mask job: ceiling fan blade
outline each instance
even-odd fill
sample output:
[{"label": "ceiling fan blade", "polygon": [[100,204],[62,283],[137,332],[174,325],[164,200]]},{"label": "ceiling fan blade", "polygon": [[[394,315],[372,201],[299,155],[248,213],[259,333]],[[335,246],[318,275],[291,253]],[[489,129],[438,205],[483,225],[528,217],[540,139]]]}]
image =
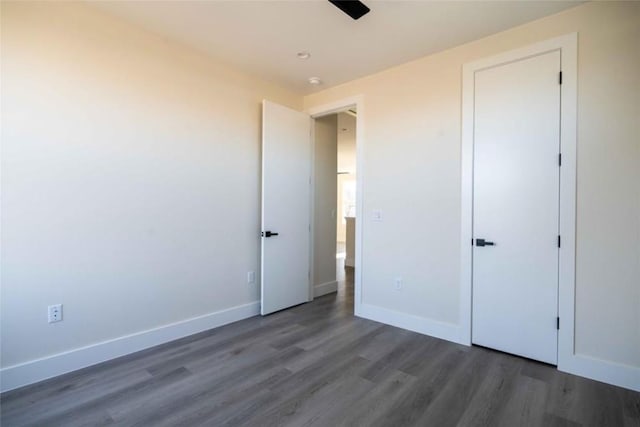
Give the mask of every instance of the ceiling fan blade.
[{"label": "ceiling fan blade", "polygon": [[352,18],[352,19],[356,20],[358,19],[370,11],[370,9],[360,1],[354,0],[328,0],[330,2]]}]

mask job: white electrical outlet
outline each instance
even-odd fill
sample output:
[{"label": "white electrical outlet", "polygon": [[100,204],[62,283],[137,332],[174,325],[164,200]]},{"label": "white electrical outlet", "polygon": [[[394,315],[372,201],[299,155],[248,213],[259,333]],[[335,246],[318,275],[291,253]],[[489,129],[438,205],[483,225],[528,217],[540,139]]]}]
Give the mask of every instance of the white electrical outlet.
[{"label": "white electrical outlet", "polygon": [[247,282],[248,284],[252,284],[255,283],[255,272],[253,271],[249,271],[247,274]]},{"label": "white electrical outlet", "polygon": [[380,222],[383,220],[382,213],[382,212],[383,211],[375,209],[377,210],[372,210],[372,220],[375,221]]},{"label": "white electrical outlet", "polygon": [[62,304],[54,304],[56,305],[52,305],[48,306],[48,321],[49,323],[53,323],[58,322],[63,320]]},{"label": "white electrical outlet", "polygon": [[399,291],[400,290],[402,289],[403,285],[403,279],[400,277],[396,278],[395,277],[394,283],[395,289]]}]

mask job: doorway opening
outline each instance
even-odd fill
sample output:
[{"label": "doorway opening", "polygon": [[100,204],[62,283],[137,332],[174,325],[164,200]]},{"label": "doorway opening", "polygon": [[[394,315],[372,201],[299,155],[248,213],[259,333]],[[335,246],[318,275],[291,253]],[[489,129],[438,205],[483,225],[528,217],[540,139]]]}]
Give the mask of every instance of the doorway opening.
[{"label": "doorway opening", "polygon": [[313,170],[314,180],[313,203],[313,269],[312,279],[313,296],[317,297],[327,294],[337,292],[336,297],[349,306],[354,307],[357,257],[356,253],[358,249],[357,239],[358,183],[356,177],[357,152],[356,148],[358,112],[356,105],[348,105],[343,107],[322,111],[314,116],[314,159]]},{"label": "doorway opening", "polygon": [[[356,115],[357,136],[356,151],[359,165],[362,157],[362,119],[355,111],[362,111],[362,97],[358,96],[303,112],[263,100],[262,141],[262,193],[261,270],[261,314],[266,315],[310,301],[317,297],[338,291],[337,256],[338,178],[338,113],[349,111],[351,116]],[[359,315],[361,304],[360,278],[361,248],[362,225],[356,221],[353,243],[348,248],[353,251],[353,268],[340,276],[344,289],[340,295],[351,294],[345,301],[345,305],[352,307],[354,315]],[[356,181],[355,205],[356,217],[361,217],[362,179]],[[353,200],[345,209],[341,207],[341,217],[345,214],[353,215]],[[345,263],[347,252],[347,243],[345,235]]]},{"label": "doorway opening", "polygon": [[353,295],[353,276],[355,265],[355,250],[356,242],[355,238],[356,216],[356,173],[357,169],[356,150],[356,122],[357,112],[355,108],[337,114],[337,171],[336,230],[336,279],[338,283],[338,291]]}]

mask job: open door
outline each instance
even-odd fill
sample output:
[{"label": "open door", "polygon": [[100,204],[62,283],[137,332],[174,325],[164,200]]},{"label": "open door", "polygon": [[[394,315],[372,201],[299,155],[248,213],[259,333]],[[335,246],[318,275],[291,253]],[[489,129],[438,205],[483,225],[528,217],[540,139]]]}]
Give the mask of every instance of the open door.
[{"label": "open door", "polygon": [[263,101],[262,134],[262,215],[261,260],[261,314],[264,315],[309,301],[310,277],[310,249],[311,167],[312,155],[311,132],[311,118],[305,114],[268,101]]}]

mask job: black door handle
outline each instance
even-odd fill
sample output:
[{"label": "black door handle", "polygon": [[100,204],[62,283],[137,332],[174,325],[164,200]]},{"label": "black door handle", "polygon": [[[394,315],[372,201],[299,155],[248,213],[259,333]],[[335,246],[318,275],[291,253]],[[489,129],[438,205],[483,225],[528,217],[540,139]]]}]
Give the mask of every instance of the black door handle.
[{"label": "black door handle", "polygon": [[484,240],[486,239],[476,239],[476,246],[480,247],[489,246],[494,246],[495,244],[496,243],[489,241]]},{"label": "black door handle", "polygon": [[276,233],[269,231],[265,231],[261,233],[262,238],[263,237],[267,237],[276,236],[280,233]]}]

